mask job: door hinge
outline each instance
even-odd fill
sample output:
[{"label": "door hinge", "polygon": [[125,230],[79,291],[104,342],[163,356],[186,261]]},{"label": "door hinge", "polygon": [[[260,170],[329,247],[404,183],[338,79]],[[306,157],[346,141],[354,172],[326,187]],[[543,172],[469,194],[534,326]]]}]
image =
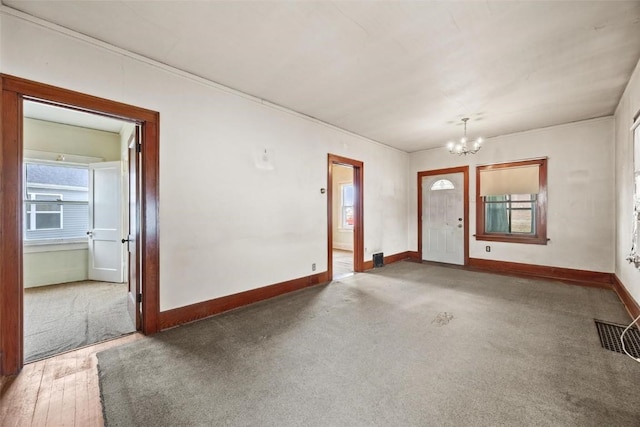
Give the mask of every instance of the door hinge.
[{"label": "door hinge", "polygon": [[137,303],[142,303],[142,295],[143,294],[139,293],[136,298]]},{"label": "door hinge", "polygon": [[140,153],[141,153],[142,147],[141,143],[139,141],[136,146],[137,148],[137,152]]}]

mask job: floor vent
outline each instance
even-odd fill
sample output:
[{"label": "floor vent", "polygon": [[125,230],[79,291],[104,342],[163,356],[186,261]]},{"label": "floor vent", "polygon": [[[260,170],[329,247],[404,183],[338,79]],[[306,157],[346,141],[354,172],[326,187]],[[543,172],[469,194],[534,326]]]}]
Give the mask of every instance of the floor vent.
[{"label": "floor vent", "polygon": [[[620,337],[627,325],[621,325],[595,320],[602,347],[606,349],[624,354],[621,342]],[[640,331],[635,328],[630,328],[625,335],[625,348],[629,354],[636,358],[640,357]]]}]

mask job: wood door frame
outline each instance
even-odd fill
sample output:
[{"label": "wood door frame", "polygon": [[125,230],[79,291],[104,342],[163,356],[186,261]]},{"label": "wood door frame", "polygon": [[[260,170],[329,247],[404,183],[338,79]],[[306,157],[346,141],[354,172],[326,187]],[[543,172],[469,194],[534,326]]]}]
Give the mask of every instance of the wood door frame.
[{"label": "wood door frame", "polygon": [[469,180],[469,166],[456,167],[417,172],[418,204],[417,208],[418,236],[418,255],[420,260],[422,260],[422,248],[423,244],[422,239],[422,217],[423,213],[422,208],[423,201],[422,190],[422,180],[424,177],[454,173],[463,173],[463,217],[465,233],[464,234],[464,266],[468,265],[469,261]]},{"label": "wood door frame", "polygon": [[354,239],[354,272],[360,272],[364,271],[364,235],[363,212],[363,190],[364,166],[364,162],[328,153],[327,199],[328,241],[328,256],[327,271],[329,280],[332,280],[333,274],[333,258],[332,254],[333,248],[333,182],[332,178],[334,165],[339,165],[348,166],[353,168],[353,183],[356,196],[354,203],[354,227],[353,231]]},{"label": "wood door frame", "polygon": [[140,247],[143,314],[142,329],[143,334],[152,334],[158,331],[159,303],[159,251],[158,228],[159,172],[159,113],[149,110],[0,73],[0,91],[2,95],[0,103],[0,281],[0,375],[18,374],[23,365],[23,241],[22,237],[23,195],[23,165],[23,100],[27,99],[136,122],[142,126],[143,137],[142,144],[144,148],[141,167],[142,193],[139,198],[141,213],[140,233],[141,237]]}]

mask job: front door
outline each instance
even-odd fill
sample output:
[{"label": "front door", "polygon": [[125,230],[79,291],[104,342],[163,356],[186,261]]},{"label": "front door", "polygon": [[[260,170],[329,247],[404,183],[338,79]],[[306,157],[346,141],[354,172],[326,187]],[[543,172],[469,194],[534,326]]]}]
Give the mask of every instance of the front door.
[{"label": "front door", "polygon": [[465,231],[464,216],[464,179],[463,172],[422,177],[422,243],[422,260],[464,265],[464,235]]},{"label": "front door", "polygon": [[90,174],[89,183],[89,229],[87,233],[89,237],[89,243],[88,276],[90,280],[123,283],[122,224],[122,216],[121,212],[122,200],[122,174],[120,161],[113,161],[90,164],[89,170]]}]

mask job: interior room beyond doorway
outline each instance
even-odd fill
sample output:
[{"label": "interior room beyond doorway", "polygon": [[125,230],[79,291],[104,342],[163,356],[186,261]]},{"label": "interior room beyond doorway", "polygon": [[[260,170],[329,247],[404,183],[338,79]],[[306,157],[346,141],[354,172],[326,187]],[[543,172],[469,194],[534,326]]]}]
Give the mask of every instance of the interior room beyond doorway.
[{"label": "interior room beyond doorway", "polygon": [[353,167],[334,163],[332,173],[332,237],[333,277],[334,279],[342,277],[354,273],[354,236],[355,212],[354,206],[355,202],[354,174]]},{"label": "interior room beyond doorway", "polygon": [[128,143],[135,131],[134,123],[32,101],[25,101],[23,109],[23,190],[24,194],[23,223],[24,330],[24,361],[28,362],[132,332],[136,329],[127,311],[128,252],[126,242],[128,230]]}]

